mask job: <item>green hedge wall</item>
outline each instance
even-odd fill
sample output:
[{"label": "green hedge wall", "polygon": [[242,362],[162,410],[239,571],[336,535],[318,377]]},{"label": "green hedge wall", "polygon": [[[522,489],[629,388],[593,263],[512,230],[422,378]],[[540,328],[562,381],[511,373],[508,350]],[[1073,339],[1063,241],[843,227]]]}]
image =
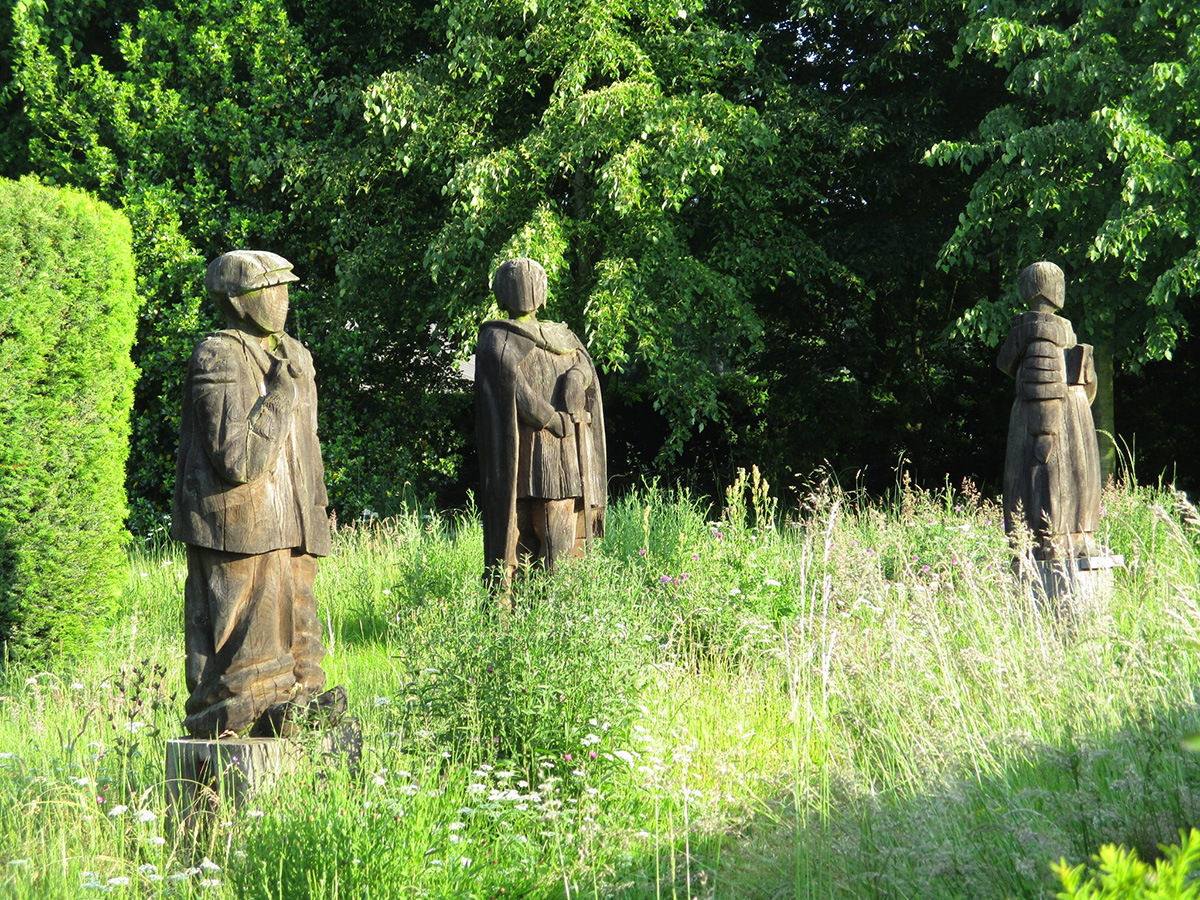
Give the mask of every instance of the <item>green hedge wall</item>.
[{"label": "green hedge wall", "polygon": [[46,187],[29,177],[18,182],[0,180],[0,643],[5,659],[36,660],[81,651],[107,622],[120,588],[127,507],[124,489],[124,471],[129,449],[129,423],[136,370],[130,359],[137,313],[130,226],[120,213],[79,191]]}]

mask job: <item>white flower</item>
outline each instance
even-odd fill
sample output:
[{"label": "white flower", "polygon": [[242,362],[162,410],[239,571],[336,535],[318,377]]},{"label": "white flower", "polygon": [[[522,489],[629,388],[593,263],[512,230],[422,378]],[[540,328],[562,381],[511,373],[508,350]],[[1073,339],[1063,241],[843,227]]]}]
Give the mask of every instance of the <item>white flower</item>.
[{"label": "white flower", "polygon": [[372,783],[376,786],[381,787],[385,785],[386,781],[384,777],[377,775],[372,778]]},{"label": "white flower", "polygon": [[157,873],[157,866],[150,863],[144,863],[138,867],[138,872],[143,875],[152,875]]},{"label": "white flower", "polygon": [[2,752],[0,755],[0,759],[11,759],[14,757],[14,753],[10,752]]},{"label": "white flower", "polygon": [[71,689],[75,691],[81,691],[85,690],[85,686],[81,683],[75,682],[70,685]]},{"label": "white flower", "polygon": [[221,883],[220,879],[212,878],[200,880],[199,887],[206,889],[219,887]]},{"label": "white flower", "polygon": [[450,823],[448,827],[450,831],[457,831],[465,827],[465,823],[460,821],[455,821]]},{"label": "white flower", "polygon": [[384,696],[375,697],[374,704],[377,707],[383,707],[388,706],[392,704],[391,698]]},{"label": "white flower", "polygon": [[597,735],[593,733],[586,734],[581,742],[585,747],[600,743],[602,739]]},{"label": "white flower", "polygon": [[777,587],[781,586],[781,583],[777,580],[772,578],[768,578],[764,580],[764,584],[768,586]]},{"label": "white flower", "polygon": [[116,805],[110,809],[108,815],[111,817],[119,816],[128,811],[128,807],[124,805]]},{"label": "white flower", "polygon": [[384,589],[380,592],[385,596],[390,596],[392,592],[390,589]]},{"label": "white flower", "polygon": [[137,817],[138,821],[142,823],[151,823],[156,821],[158,817],[154,811],[148,809],[144,809],[138,812]]},{"label": "white flower", "polygon": [[461,857],[459,861],[461,866],[465,868],[472,865],[472,859],[465,857]]},{"label": "white flower", "polygon": [[618,750],[613,753],[616,758],[620,759],[628,764],[633,765],[634,759],[631,753],[625,750]]},{"label": "white flower", "polygon": [[134,733],[146,727],[146,723],[139,721],[133,721],[124,723],[124,728],[127,732]]},{"label": "white flower", "polygon": [[167,842],[165,837],[158,835],[146,837],[145,842],[153,846],[164,846]]},{"label": "white flower", "polygon": [[118,887],[129,886],[130,884],[130,878],[126,876],[117,876],[108,879],[107,884]]},{"label": "white flower", "polygon": [[739,596],[742,592],[740,589],[735,587],[730,589],[729,594],[731,596]]},{"label": "white flower", "polygon": [[209,858],[205,857],[200,865],[200,869],[213,872],[221,871],[221,867],[217,864],[211,861]]},{"label": "white flower", "polygon": [[79,787],[89,787],[94,785],[94,781],[87,777],[71,777],[70,779],[73,784]]},{"label": "white flower", "polygon": [[264,811],[256,809],[252,809],[247,812],[247,816],[251,818],[261,818],[265,815]]}]

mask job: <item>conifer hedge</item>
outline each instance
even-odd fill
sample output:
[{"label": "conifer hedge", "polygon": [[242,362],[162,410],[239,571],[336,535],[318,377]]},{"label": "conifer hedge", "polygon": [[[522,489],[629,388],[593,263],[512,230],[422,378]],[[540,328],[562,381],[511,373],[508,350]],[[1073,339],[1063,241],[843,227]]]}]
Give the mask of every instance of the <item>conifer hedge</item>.
[{"label": "conifer hedge", "polygon": [[130,359],[137,314],[130,226],[123,215],[80,191],[47,187],[30,177],[17,182],[0,179],[0,646],[6,659],[40,660],[52,655],[78,653],[106,624],[121,586],[125,515],[124,470],[129,448],[129,423],[136,370]]}]

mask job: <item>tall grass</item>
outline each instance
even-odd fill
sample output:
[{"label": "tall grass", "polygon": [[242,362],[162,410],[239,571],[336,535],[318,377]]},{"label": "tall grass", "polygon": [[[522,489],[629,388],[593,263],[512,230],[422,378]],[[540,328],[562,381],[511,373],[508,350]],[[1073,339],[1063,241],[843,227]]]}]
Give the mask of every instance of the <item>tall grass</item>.
[{"label": "tall grass", "polygon": [[165,819],[164,740],[178,733],[182,704],[182,556],[173,548],[141,548],[129,556],[125,614],[100,654],[43,671],[8,669],[0,684],[0,895],[19,897],[136,896],[279,897],[1036,897],[1054,889],[1053,862],[1082,863],[1105,842],[1124,842],[1146,859],[1200,818],[1199,763],[1179,742],[1200,729],[1195,703],[1200,616],[1197,582],[1200,516],[1170,491],[1123,486],[1104,493],[1106,540],[1129,562],[1100,608],[1074,610],[1022,592],[1011,579],[998,508],[971,488],[924,493],[902,484],[885,502],[845,493],[831,481],[816,481],[785,505],[752,473],[733,486],[716,515],[685,494],[650,486],[616,504],[598,552],[549,579],[530,572],[507,615],[481,588],[482,548],[476,520],[420,513],[341,532],[318,580],[331,683],[346,683],[367,740],[360,772],[315,760],[309,775],[218,819],[199,846],[177,842]]}]

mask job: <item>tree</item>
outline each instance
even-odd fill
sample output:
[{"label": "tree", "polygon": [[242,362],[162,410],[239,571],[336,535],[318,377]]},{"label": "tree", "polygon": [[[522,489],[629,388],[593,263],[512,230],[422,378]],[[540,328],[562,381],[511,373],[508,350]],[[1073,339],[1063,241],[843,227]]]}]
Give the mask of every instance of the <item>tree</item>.
[{"label": "tree", "polygon": [[[945,267],[983,265],[998,269],[1009,288],[999,300],[980,302],[960,319],[961,328],[998,342],[1016,305],[1015,274],[1024,265],[1041,258],[1058,262],[1068,274],[1067,311],[1082,339],[1094,342],[1100,383],[1097,428],[1114,435],[1113,359],[1124,359],[1132,366],[1170,356],[1185,327],[1200,278],[1200,180],[1193,148],[1200,136],[1200,43],[1194,4],[1178,0],[1126,3],[1103,0],[1052,0],[1036,4],[1001,2],[975,8],[959,39],[957,59],[987,58],[1007,73],[1008,98],[984,116],[976,139],[944,141],[931,148],[929,160],[977,173],[970,200],[941,257]],[[1112,471],[1116,451],[1111,441],[1101,441],[1105,471]]]},{"label": "tree", "polygon": [[[706,427],[733,422],[732,411],[759,405],[761,391],[747,365],[761,345],[763,325],[750,299],[759,288],[773,286],[787,268],[804,272],[823,256],[797,219],[789,219],[780,188],[792,191],[791,206],[818,202],[802,172],[787,169],[779,134],[746,87],[755,72],[755,42],[737,30],[724,28],[701,2],[494,2],[459,0],[438,4],[431,33],[445,36],[438,50],[408,68],[383,72],[366,89],[370,135],[377,148],[369,188],[395,194],[406,184],[433,185],[449,201],[423,255],[452,340],[469,343],[479,319],[491,309],[486,278],[505,257],[528,254],[542,261],[550,277],[550,314],[567,320],[587,341],[600,369],[609,375],[606,397],[619,407],[648,403],[667,423],[659,462],[677,458],[689,438]],[[808,119],[792,131],[800,139],[817,124]]]}]

